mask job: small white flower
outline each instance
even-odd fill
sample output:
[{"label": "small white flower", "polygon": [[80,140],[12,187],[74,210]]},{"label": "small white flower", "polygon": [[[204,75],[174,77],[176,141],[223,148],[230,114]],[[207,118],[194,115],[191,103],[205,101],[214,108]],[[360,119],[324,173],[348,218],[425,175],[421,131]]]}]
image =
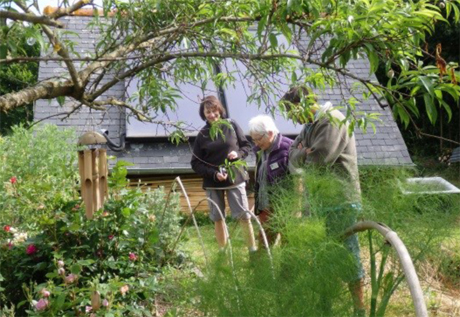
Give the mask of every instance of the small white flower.
[{"label": "small white flower", "polygon": [[347,19],[348,23],[352,24],[351,23],[354,21],[354,18],[351,14],[350,17],[349,15]]},{"label": "small white flower", "polygon": [[[14,234],[13,243],[20,243],[26,241],[28,237],[27,233],[18,232]],[[13,229],[12,227],[11,229]]]}]

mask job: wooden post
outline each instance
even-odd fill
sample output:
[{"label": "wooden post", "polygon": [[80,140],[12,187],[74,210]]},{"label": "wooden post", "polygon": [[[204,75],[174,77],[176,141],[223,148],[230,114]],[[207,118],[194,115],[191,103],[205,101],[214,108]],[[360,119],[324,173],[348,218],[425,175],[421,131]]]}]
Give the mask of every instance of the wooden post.
[{"label": "wooden post", "polygon": [[100,180],[99,184],[102,206],[104,203],[106,198],[108,198],[108,182],[107,178],[108,178],[107,158],[107,154],[105,149],[100,149],[99,152],[99,166]]},{"label": "wooden post", "polygon": [[98,210],[102,207],[101,200],[100,190],[99,185],[100,181],[99,180],[99,151],[100,150],[96,149],[92,151],[92,159],[93,181],[93,213]]},{"label": "wooden post", "polygon": [[93,167],[92,160],[92,150],[84,150],[84,168],[83,166],[84,174],[84,181],[81,186],[85,189],[81,191],[86,195],[82,196],[85,203],[86,212],[86,216],[88,219],[92,219],[94,211],[93,206],[93,176],[92,165]]},{"label": "wooden post", "polygon": [[[81,195],[85,205],[86,215],[87,219],[92,219],[95,212],[103,207],[105,199],[108,197],[108,191],[107,176],[108,172],[107,165],[107,155],[105,149],[88,149],[78,153],[79,170],[81,182]],[[104,137],[98,133],[89,131],[83,134],[79,139],[78,145],[93,145],[107,143]]]},{"label": "wooden post", "polygon": [[79,170],[81,189],[81,196],[84,200],[86,194],[85,193],[85,189],[84,182],[85,184],[84,171],[84,153],[83,151],[79,151],[78,154],[78,160]]}]

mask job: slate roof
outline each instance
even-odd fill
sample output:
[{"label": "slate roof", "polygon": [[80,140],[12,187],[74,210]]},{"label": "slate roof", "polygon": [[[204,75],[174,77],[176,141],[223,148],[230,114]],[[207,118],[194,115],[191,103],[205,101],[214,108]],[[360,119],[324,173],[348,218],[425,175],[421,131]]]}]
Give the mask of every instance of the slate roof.
[{"label": "slate roof", "polygon": [[[381,165],[396,166],[413,164],[411,160],[405,143],[389,108],[382,110],[374,99],[370,99],[359,105],[359,109],[363,111],[380,113],[383,122],[378,124],[376,135],[371,130],[366,134],[357,130],[356,135],[358,155],[358,164],[363,165]],[[190,145],[184,144],[177,146],[171,144],[165,139],[150,140],[142,139],[127,139],[125,152],[119,153],[113,153],[120,159],[132,162],[134,165],[128,168],[132,174],[172,173],[176,174],[185,173],[192,173],[189,162],[191,158]],[[66,118],[55,116],[59,113],[70,111],[76,103],[68,101],[61,107],[56,100],[37,100],[34,106],[34,119],[64,127],[75,127],[79,134],[92,130],[98,131],[103,128],[109,131],[109,135],[117,144],[120,134],[126,132],[126,121],[125,112],[116,107],[111,107],[107,112],[97,111],[84,107],[76,111]],[[97,34],[93,33],[88,27],[91,17],[65,17],[61,20],[67,25],[67,29],[77,34],[67,34],[68,38],[77,41],[76,50],[83,56],[96,45]],[[322,93],[320,102],[328,100],[337,105],[343,98],[353,94],[349,91],[354,81],[347,80],[340,86]],[[59,76],[64,73],[64,67],[56,62],[41,62],[39,69],[39,81],[55,76]],[[374,75],[369,76],[369,64],[366,58],[350,62],[348,67],[350,71],[356,75],[376,80]],[[124,83],[120,82],[105,93],[104,97],[111,96],[121,99],[124,95],[125,87]],[[249,166],[254,166],[254,157],[252,154],[248,159]]]},{"label": "slate roof", "polygon": [[460,147],[455,148],[452,152],[452,154],[450,158],[449,157],[449,162],[451,163],[460,162]]}]

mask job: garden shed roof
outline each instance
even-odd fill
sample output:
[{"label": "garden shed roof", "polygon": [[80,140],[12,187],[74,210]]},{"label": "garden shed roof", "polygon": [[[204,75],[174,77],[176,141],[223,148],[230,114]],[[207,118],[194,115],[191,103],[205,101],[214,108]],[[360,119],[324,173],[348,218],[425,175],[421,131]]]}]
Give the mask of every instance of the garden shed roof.
[{"label": "garden shed roof", "polygon": [[[379,113],[382,123],[377,123],[375,135],[371,130],[366,134],[361,131],[355,131],[357,141],[358,159],[360,165],[383,165],[396,166],[413,164],[409,155],[407,148],[389,107],[382,109],[372,97],[359,105],[361,111]],[[168,142],[167,138],[127,138],[124,152],[118,153],[113,153],[118,159],[132,162],[134,165],[129,167],[130,172],[134,174],[175,173],[173,174],[191,173],[190,162],[192,144],[183,144],[176,146]],[[34,106],[34,119],[64,127],[75,127],[79,135],[89,131],[107,130],[111,138],[117,143],[120,135],[125,135],[127,130],[126,114],[123,109],[112,107],[103,112],[83,107],[64,118],[58,114],[71,110],[75,103],[70,100],[61,106],[57,100],[38,100]],[[69,32],[66,36],[77,43],[75,49],[82,56],[94,48],[100,35],[89,28],[88,24],[92,18],[87,16],[69,16],[61,19]],[[351,90],[354,81],[342,79],[340,86],[321,93],[320,101],[331,101],[334,105],[353,94]],[[65,72],[64,66],[54,61],[40,62],[39,73],[39,81],[60,75]],[[369,62],[365,59],[350,61],[348,67],[350,72],[357,76],[376,80],[375,75],[369,75]],[[102,97],[124,98],[126,91],[126,83],[120,82],[105,93]],[[250,167],[254,165],[254,156],[251,155],[248,160]],[[109,80],[106,75],[101,84]],[[302,130],[299,125],[298,131]]]}]

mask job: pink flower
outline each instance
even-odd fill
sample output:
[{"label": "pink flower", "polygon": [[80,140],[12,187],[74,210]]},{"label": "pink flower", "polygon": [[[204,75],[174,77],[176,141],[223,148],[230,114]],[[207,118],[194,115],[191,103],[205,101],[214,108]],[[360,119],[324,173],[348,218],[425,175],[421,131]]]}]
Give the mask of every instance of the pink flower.
[{"label": "pink flower", "polygon": [[41,299],[35,304],[35,308],[39,311],[42,311],[46,309],[49,303],[48,304],[48,300],[41,298],[43,299]]},{"label": "pink flower", "polygon": [[40,292],[41,295],[46,298],[50,296],[50,292],[46,289],[42,289]]},{"label": "pink flower", "polygon": [[17,177],[14,176],[10,178],[10,182],[11,184],[15,184],[17,181]]},{"label": "pink flower", "polygon": [[137,255],[135,253],[131,253],[130,251],[129,255],[129,259],[132,261],[138,260],[137,259]]},{"label": "pink flower", "polygon": [[10,232],[11,226],[7,225],[5,225],[3,229],[5,230],[3,231]]},{"label": "pink flower", "polygon": [[102,306],[107,307],[109,306],[109,303],[107,299],[104,299],[102,302]]},{"label": "pink flower", "polygon": [[77,280],[78,276],[72,273],[68,275],[64,278],[65,283],[69,284],[73,283]]},{"label": "pink flower", "polygon": [[58,269],[58,275],[64,275],[65,273],[65,269],[61,267],[61,268]]},{"label": "pink flower", "polygon": [[92,308],[91,306],[86,306],[85,309],[86,314],[87,313],[91,312]]},{"label": "pink flower", "polygon": [[59,260],[57,263],[57,264],[59,268],[63,268],[65,264],[63,260]]},{"label": "pink flower", "polygon": [[36,253],[37,251],[37,247],[33,244],[31,244],[27,246],[26,250],[26,254],[28,255],[32,255]]},{"label": "pink flower", "polygon": [[109,240],[113,240],[114,236],[115,235],[109,235],[108,238]]},{"label": "pink flower", "polygon": [[10,251],[13,247],[14,246],[12,242],[8,242],[7,246]]}]

